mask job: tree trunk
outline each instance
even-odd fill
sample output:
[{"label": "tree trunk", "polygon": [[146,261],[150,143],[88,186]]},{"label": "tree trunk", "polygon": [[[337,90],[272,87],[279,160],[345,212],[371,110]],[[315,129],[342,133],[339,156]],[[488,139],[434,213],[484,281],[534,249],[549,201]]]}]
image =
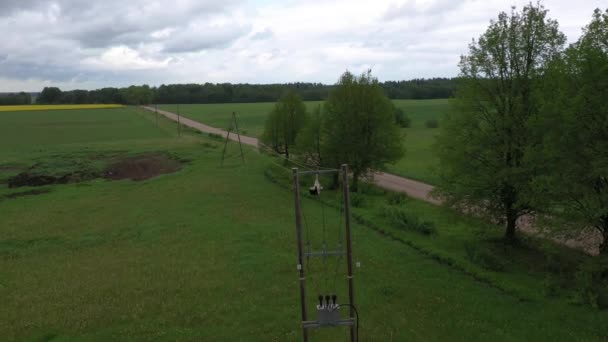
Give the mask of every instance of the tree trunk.
[{"label": "tree trunk", "polygon": [[289,157],[289,153],[288,146],[289,145],[285,144],[285,152],[286,158],[288,161]]},{"label": "tree trunk", "polygon": [[600,255],[604,255],[608,254],[608,215],[604,215],[601,219],[601,223],[599,227],[597,227],[600,231],[602,235],[603,239],[599,247],[599,251]]},{"label": "tree trunk", "polygon": [[604,231],[602,235],[603,235],[603,240],[599,247],[599,251],[600,255],[604,255],[608,254],[608,232]]},{"label": "tree trunk", "polygon": [[516,211],[510,208],[506,210],[506,229],[504,239],[505,237],[506,242],[511,243],[513,243],[516,239],[516,225],[517,217]]}]

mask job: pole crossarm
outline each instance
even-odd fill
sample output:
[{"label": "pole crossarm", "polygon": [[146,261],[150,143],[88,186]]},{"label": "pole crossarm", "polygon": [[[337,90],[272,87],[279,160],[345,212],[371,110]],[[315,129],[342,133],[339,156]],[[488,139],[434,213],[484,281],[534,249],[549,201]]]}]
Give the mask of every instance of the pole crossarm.
[{"label": "pole crossarm", "polygon": [[304,253],[305,256],[310,257],[315,257],[334,256],[340,256],[345,255],[345,252],[340,250],[335,250],[337,251],[328,251],[312,252],[308,252]]},{"label": "pole crossarm", "polygon": [[336,169],[326,169],[328,170],[309,171],[298,171],[298,174],[301,175],[321,174],[336,173],[342,172],[342,170]]}]

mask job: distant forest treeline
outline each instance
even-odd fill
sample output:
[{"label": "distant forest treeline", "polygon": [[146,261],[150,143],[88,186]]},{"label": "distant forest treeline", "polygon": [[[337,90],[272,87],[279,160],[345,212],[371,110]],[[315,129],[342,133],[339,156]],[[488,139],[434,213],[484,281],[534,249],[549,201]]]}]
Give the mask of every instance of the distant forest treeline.
[{"label": "distant forest treeline", "polygon": [[19,93],[0,93],[0,105],[16,105],[31,104],[32,102],[32,97],[30,93],[21,92]]},{"label": "distant forest treeline", "polygon": [[[69,104],[102,103],[135,104],[164,103],[168,104],[179,103],[238,103],[261,102],[274,102],[288,90],[293,90],[306,101],[325,100],[329,92],[335,86],[316,83],[261,84],[216,84],[206,83],[204,84],[181,84],[163,85],[159,87],[139,86],[132,86],[125,88],[106,88],[94,90],[81,90],[63,91],[55,87],[45,87],[37,98],[35,103],[44,104]],[[430,79],[417,79],[406,81],[389,81],[380,83],[388,97],[392,99],[431,99],[451,97],[455,89],[456,79],[450,78],[434,78]],[[31,95],[27,93],[0,94],[0,105],[31,104]]]}]

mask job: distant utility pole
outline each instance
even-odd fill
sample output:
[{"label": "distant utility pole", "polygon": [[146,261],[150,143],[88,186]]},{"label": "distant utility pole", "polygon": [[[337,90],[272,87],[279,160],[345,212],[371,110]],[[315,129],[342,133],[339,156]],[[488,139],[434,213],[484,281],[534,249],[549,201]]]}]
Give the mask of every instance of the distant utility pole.
[{"label": "distant utility pole", "polygon": [[237,136],[240,150],[240,154],[242,161],[243,164],[245,164],[244,154],[243,151],[240,137],[240,133],[238,129],[238,126],[235,112],[232,113],[232,118],[230,126],[228,129],[225,142],[224,148],[222,154],[221,162],[221,166],[223,166],[223,164],[225,157],[227,146],[229,139],[230,132],[233,130],[236,131]]},{"label": "distant utility pole", "polygon": [[179,102],[177,105],[177,122],[178,136],[181,136],[181,130],[180,115],[180,111]]},{"label": "distant utility pole", "polygon": [[156,103],[155,105],[155,111],[156,125],[158,128],[158,107]]}]

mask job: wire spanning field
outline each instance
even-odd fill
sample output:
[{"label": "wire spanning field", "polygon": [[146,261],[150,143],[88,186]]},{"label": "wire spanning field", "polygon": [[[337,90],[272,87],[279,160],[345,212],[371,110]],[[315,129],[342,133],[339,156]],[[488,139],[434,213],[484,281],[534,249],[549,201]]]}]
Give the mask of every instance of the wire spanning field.
[{"label": "wire spanning field", "polygon": [[28,111],[40,111],[63,110],[73,110],[77,109],[79,110],[90,109],[103,109],[120,108],[124,107],[123,105],[113,104],[84,104],[80,105],[20,105],[0,106],[0,112]]}]

